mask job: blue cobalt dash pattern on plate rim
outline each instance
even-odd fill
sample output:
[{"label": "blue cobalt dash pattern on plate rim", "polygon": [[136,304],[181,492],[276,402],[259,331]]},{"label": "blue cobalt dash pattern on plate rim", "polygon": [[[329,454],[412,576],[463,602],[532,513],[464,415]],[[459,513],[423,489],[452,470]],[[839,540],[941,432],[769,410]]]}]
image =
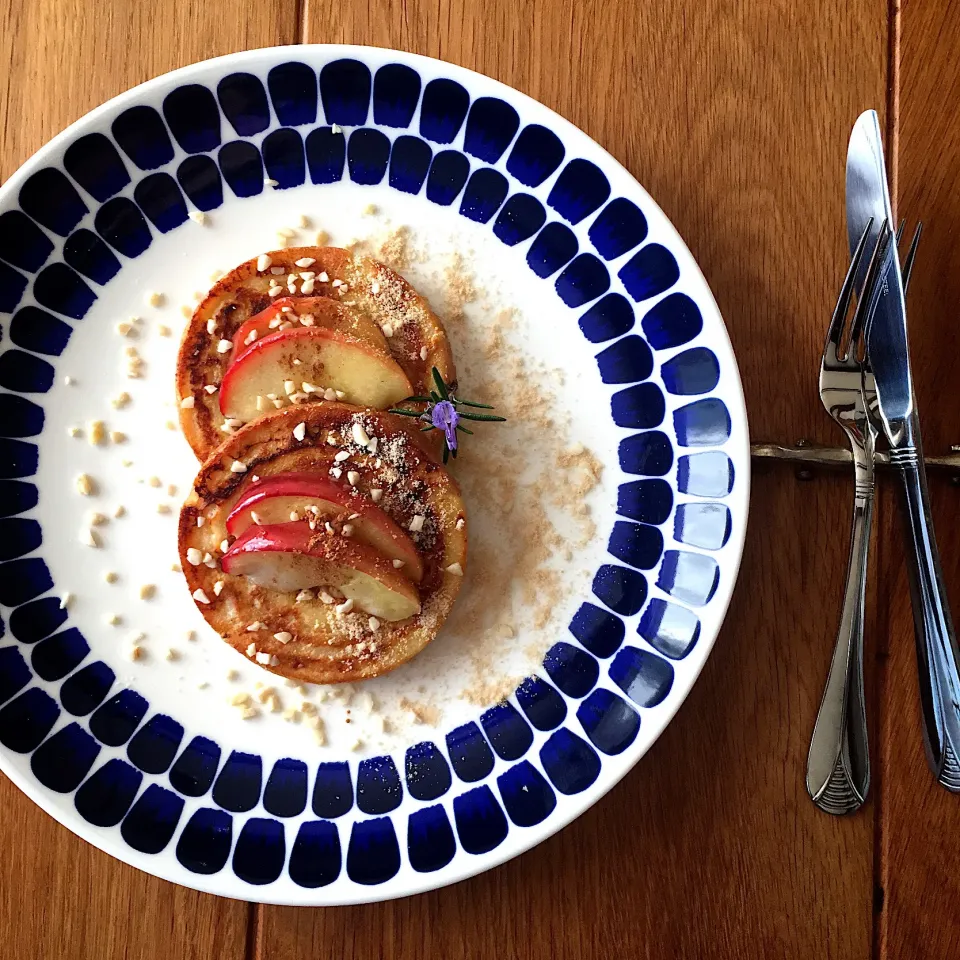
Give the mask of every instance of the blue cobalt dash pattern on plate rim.
[{"label": "blue cobalt dash pattern on plate rim", "polygon": [[[285,873],[298,888],[316,889],[340,882],[375,887],[397,876],[405,859],[418,874],[440,872],[460,855],[481,856],[500,847],[511,831],[541,825],[557,809],[557,793],[576,796],[597,782],[603,758],[622,754],[636,741],[643,713],[665,702],[675,682],[672,663],[687,657],[701,638],[700,610],[716,595],[721,573],[715,554],[729,542],[734,518],[723,500],[735,488],[734,464],[721,448],[732,435],[731,411],[718,395],[722,371],[717,353],[696,341],[705,327],[700,306],[682,287],[678,260],[652,231],[641,204],[615,194],[607,174],[592,161],[572,155],[556,131],[525,119],[506,98],[472,95],[455,79],[423,77],[400,61],[375,68],[348,56],[315,68],[300,61],[278,62],[263,76],[235,69],[211,83],[182,83],[156,102],[123,108],[99,130],[79,135],[64,148],[62,164],[47,164],[23,180],[14,207],[0,214],[0,310],[11,315],[0,363],[0,518],[0,604],[8,608],[13,644],[0,647],[0,745],[27,756],[33,775],[48,791],[71,795],[77,814],[94,827],[117,831],[129,848],[153,856],[173,845],[176,861],[190,874],[211,875],[227,870],[251,887],[276,883]],[[611,421],[627,432],[618,443],[619,467],[634,478],[621,482],[607,548],[612,560],[595,571],[592,592],[542,661],[545,677],[527,677],[509,700],[446,733],[441,744],[426,740],[408,748],[402,761],[387,754],[350,763],[281,758],[266,770],[261,756],[235,751],[186,730],[132,689],[114,690],[118,678],[105,662],[88,662],[90,646],[53,595],[38,521],[18,516],[37,505],[38,448],[25,440],[44,431],[43,396],[53,387],[56,359],[104,286],[152,245],[153,238],[185,224],[191,206],[204,211],[264,192],[266,177],[279,189],[349,180],[361,186],[383,184],[486,225],[506,247],[518,247],[532,274],[554,286],[557,306],[593,346],[600,382],[610,386]],[[634,622],[639,647],[625,643],[628,617]],[[673,485],[686,496],[704,500],[675,503]],[[692,549],[665,549],[665,536]],[[396,814],[408,793],[413,809]],[[21,302],[30,287],[37,305]],[[676,407],[667,397],[694,398]]]}]

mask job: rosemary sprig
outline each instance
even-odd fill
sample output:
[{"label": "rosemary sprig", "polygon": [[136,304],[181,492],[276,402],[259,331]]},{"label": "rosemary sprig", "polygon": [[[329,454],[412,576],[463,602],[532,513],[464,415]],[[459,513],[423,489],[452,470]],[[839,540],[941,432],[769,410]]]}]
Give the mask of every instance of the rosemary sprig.
[{"label": "rosemary sprig", "polygon": [[505,422],[507,418],[496,415],[467,412],[460,407],[487,410],[493,410],[494,406],[457,398],[444,381],[438,369],[433,366],[432,375],[436,390],[430,390],[428,396],[417,395],[406,398],[402,403],[422,403],[427,405],[425,410],[419,411],[401,407],[391,409],[390,412],[400,415],[417,418],[427,424],[421,428],[421,432],[429,432],[435,429],[443,429],[444,435],[443,463],[447,463],[451,456],[455,459],[458,453],[458,432],[473,436],[473,431],[461,425],[460,420],[483,422]]}]

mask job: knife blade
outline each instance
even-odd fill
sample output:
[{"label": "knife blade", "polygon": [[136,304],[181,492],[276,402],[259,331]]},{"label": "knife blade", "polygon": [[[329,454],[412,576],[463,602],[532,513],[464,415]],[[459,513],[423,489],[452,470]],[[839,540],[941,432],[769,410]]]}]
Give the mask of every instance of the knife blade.
[{"label": "knife blade", "polygon": [[855,288],[859,296],[863,286],[872,253],[884,221],[892,227],[893,223],[878,116],[875,110],[868,110],[861,114],[855,123],[849,140],[846,169],[846,207],[848,238],[851,258],[871,219],[872,223],[865,247],[867,254],[855,277]]}]

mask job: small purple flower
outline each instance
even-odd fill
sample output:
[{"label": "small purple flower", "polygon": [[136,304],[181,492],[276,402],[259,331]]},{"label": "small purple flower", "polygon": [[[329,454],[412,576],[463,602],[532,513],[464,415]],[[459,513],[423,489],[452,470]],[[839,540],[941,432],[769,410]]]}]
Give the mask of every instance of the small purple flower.
[{"label": "small purple flower", "polygon": [[452,451],[457,450],[457,437],[456,430],[460,417],[453,404],[448,400],[442,400],[434,405],[431,412],[431,421],[434,427],[444,430],[447,447]]}]

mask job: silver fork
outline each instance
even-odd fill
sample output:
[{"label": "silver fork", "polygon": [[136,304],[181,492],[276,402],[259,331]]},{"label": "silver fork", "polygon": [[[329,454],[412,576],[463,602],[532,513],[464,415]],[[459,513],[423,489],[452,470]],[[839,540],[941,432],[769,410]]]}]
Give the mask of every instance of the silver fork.
[{"label": "silver fork", "polygon": [[[868,265],[866,277],[850,329],[847,351],[841,355],[841,345],[856,277],[861,268],[872,220],[864,230],[846,277],[828,329],[820,371],[820,398],[831,417],[845,430],[851,444],[855,469],[855,500],[847,578],[835,650],[809,750],[806,777],[807,790],[817,807],[836,816],[856,811],[864,803],[869,789],[870,769],[863,686],[863,620],[868,551],[873,508],[876,395],[875,381],[862,348],[871,290],[887,243],[878,241]],[[918,225],[903,266],[904,288],[908,286],[923,225]],[[895,241],[898,246],[904,229],[902,222]],[[879,237],[888,236],[885,223]]]},{"label": "silver fork", "polygon": [[[856,276],[862,264],[872,219],[861,237],[840,292],[827,332],[820,370],[820,396],[825,409],[847,435],[853,455],[855,474],[855,495],[849,559],[840,623],[834,652],[808,755],[805,786],[813,802],[823,811],[836,815],[853,812],[864,803],[869,789],[870,768],[863,681],[863,625],[867,562],[874,496],[874,457],[877,432],[869,416],[861,342],[869,296],[861,295],[852,322],[845,352],[841,347]],[[862,294],[866,294],[875,282],[883,240],[875,244]],[[885,223],[880,232],[881,238],[888,236]]]}]

